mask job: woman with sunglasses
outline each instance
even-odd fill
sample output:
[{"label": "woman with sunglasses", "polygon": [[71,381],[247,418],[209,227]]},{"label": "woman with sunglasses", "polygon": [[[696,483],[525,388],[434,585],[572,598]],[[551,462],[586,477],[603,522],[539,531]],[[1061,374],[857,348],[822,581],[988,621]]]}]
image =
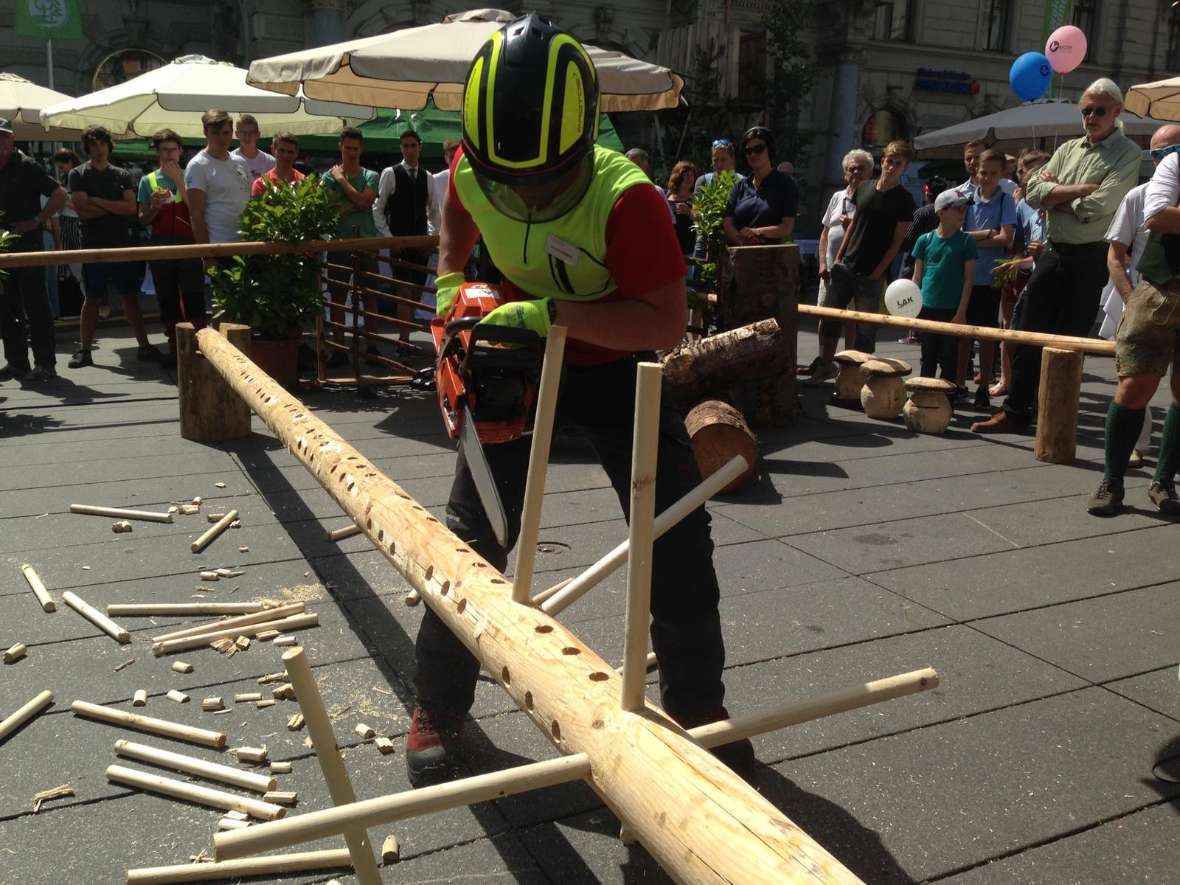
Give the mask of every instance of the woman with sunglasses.
[{"label": "woman with sunglasses", "polygon": [[781,243],[792,235],[798,206],[798,191],[790,178],[774,168],[773,148],[774,144],[772,134],[764,127],[756,126],[747,131],[742,139],[744,156],[751,170],[751,177],[736,182],[725,211],[723,226],[729,244],[741,246],[773,244]]}]

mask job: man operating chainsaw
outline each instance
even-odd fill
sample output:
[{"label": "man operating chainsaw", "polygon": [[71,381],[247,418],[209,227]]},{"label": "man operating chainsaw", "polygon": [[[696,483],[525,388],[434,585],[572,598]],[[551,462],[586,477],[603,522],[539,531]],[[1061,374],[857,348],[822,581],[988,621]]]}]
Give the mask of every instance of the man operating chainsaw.
[{"label": "man operating chainsaw", "polygon": [[[595,145],[599,120],[597,74],[583,46],[547,20],[532,13],[505,26],[485,43],[472,63],[465,86],[462,148],[456,153],[442,213],[437,289],[439,317],[449,317],[465,279],[462,271],[479,237],[503,275],[502,293],[509,301],[486,314],[480,325],[528,329],[543,337],[553,323],[565,326],[569,336],[557,423],[579,430],[590,441],[626,512],[629,496],[636,364],[680,343],[686,327],[685,266],[665,202],[642,170],[618,153]],[[724,656],[709,517],[703,506],[668,532],[654,547],[651,637],[658,658],[662,709],[686,728],[724,718],[722,673]],[[417,702],[406,744],[410,781],[424,784],[454,771],[464,719],[473,702],[479,662],[428,607],[417,637]],[[501,572],[518,533],[530,446],[528,438],[482,446],[507,518],[506,543],[498,542],[472,474],[473,458],[462,443],[447,509],[447,525]],[[661,415],[656,492],[658,514],[701,481],[680,415],[667,407]],[[753,765],[753,750],[747,741],[718,750],[718,755],[739,771]]]}]

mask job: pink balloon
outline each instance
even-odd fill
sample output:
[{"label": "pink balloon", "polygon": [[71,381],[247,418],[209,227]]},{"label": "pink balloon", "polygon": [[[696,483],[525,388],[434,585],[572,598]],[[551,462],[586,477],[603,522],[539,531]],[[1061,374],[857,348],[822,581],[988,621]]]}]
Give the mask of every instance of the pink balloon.
[{"label": "pink balloon", "polygon": [[1087,38],[1083,31],[1074,25],[1065,25],[1051,32],[1045,47],[1045,53],[1054,71],[1060,74],[1068,74],[1078,67],[1084,59],[1087,51]]}]

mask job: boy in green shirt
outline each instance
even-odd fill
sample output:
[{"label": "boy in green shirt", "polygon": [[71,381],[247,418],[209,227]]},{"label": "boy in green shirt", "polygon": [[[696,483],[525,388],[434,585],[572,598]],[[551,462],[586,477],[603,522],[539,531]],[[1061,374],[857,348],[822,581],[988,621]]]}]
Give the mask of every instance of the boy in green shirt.
[{"label": "boy in green shirt", "polygon": [[[918,318],[945,322],[964,323],[972,291],[973,274],[978,251],[975,240],[962,230],[966,207],[970,202],[969,196],[953,188],[939,193],[934,205],[939,221],[938,228],[919,237],[912,252],[915,262],[913,281],[922,289],[922,308]],[[921,376],[934,378],[940,368],[942,378],[957,383],[958,342],[956,337],[923,332],[921,336]]]}]

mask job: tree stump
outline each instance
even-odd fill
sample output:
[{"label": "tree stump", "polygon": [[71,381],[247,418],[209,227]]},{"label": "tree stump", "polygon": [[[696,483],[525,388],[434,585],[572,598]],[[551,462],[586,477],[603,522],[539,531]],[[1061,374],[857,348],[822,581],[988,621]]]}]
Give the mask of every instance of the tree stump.
[{"label": "tree stump", "polygon": [[700,402],[690,410],[685,420],[685,424],[702,478],[707,478],[731,460],[736,454],[745,457],[748,469],[723,489],[723,493],[736,491],[752,478],[757,458],[757,439],[738,410],[724,401],[710,399]]},{"label": "tree stump", "polygon": [[782,333],[784,350],[781,356],[786,368],[758,381],[744,382],[732,389],[729,399],[739,405],[746,417],[754,423],[782,426],[798,412],[798,402],[794,370],[797,354],[799,266],[799,250],[796,244],[730,247],[719,257],[718,276],[718,322],[721,329],[726,330],[771,318],[777,319]]},{"label": "tree stump", "polygon": [[1078,411],[1084,359],[1084,355],[1081,351],[1044,347],[1042,356],[1034,453],[1036,459],[1050,463],[1068,464],[1073,462],[1076,452]]},{"label": "tree stump", "polygon": [[790,348],[777,320],[769,319],[713,335],[673,351],[664,358],[664,388],[666,395],[687,404],[708,396],[722,393],[740,381],[776,376],[794,365]]},{"label": "tree stump", "polygon": [[[209,366],[197,347],[196,331],[192,323],[178,323],[176,327],[178,383],[180,418],[180,433],[183,438],[199,442],[214,442],[251,435],[251,410],[243,399],[235,393],[216,370]],[[218,332],[248,357],[250,353],[251,331],[248,325],[222,323]]]},{"label": "tree stump", "polygon": [[860,368],[864,381],[860,396],[861,403],[866,417],[882,420],[893,420],[899,416],[906,401],[905,388],[903,378],[912,371],[911,366],[903,360],[887,358],[874,358],[864,362]]},{"label": "tree stump", "polygon": [[955,384],[943,379],[919,377],[907,379],[905,387],[910,396],[903,408],[903,418],[907,429],[915,432],[939,434],[946,432],[952,418],[952,412],[949,396],[954,394]]}]

